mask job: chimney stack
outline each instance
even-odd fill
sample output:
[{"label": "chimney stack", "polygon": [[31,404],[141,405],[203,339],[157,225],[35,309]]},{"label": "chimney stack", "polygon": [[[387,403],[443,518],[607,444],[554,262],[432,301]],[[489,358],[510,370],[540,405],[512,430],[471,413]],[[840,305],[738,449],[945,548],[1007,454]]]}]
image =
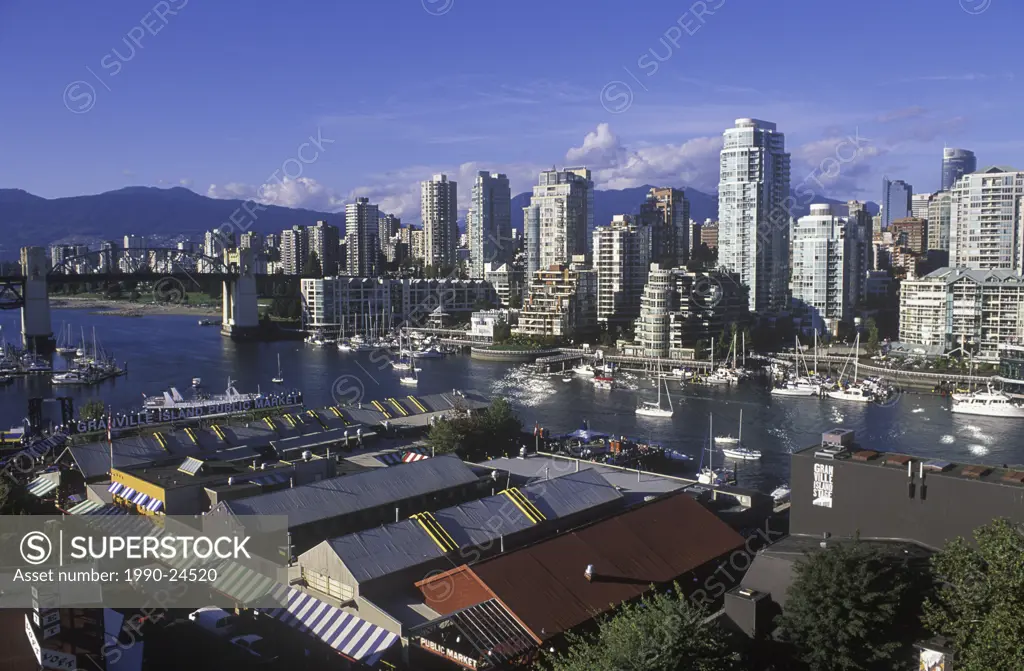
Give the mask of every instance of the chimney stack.
[{"label": "chimney stack", "polygon": [[588,564],[585,570],[584,575],[585,579],[589,582],[591,582],[593,578],[594,572],[594,567],[592,564]]}]

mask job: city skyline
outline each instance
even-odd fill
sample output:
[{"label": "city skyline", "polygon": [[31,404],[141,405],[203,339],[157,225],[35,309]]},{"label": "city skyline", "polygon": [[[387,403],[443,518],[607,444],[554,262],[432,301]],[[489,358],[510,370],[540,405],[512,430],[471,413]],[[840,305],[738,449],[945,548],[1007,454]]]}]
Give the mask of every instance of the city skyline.
[{"label": "city skyline", "polygon": [[[738,117],[769,118],[787,133],[795,183],[819,166],[847,136],[869,141],[859,159],[822,182],[821,196],[877,201],[880,177],[885,173],[913,184],[921,192],[938,190],[943,146],[967,147],[976,153],[979,165],[1018,164],[1024,143],[997,135],[1011,120],[1013,71],[975,67],[940,69],[914,50],[935,34],[955,31],[967,49],[1002,40],[1014,50],[1010,29],[1022,8],[998,4],[972,15],[959,5],[878,4],[893,20],[871,29],[881,47],[873,55],[832,53],[827,68],[798,58],[775,74],[754,76],[733,65],[757,53],[764,38],[745,41],[723,61],[713,33],[744,32],[757,21],[738,1],[713,0],[699,22],[689,8],[658,2],[639,13],[607,8],[608,21],[591,21],[587,37],[571,37],[570,50],[586,39],[605,45],[565,79],[536,79],[540,57],[510,47],[528,12],[453,3],[443,15],[433,15],[417,2],[395,13],[370,6],[344,10],[346,22],[387,21],[396,45],[361,72],[337,66],[336,58],[292,29],[324,23],[343,10],[320,3],[297,9],[284,21],[273,11],[245,19],[246,32],[234,29],[232,11],[177,1],[180,9],[135,44],[124,35],[154,19],[127,2],[114,2],[103,17],[75,8],[64,25],[50,25],[41,11],[26,4],[3,8],[5,24],[22,26],[0,49],[27,49],[35,29],[45,26],[58,51],[15,75],[14,91],[26,90],[20,104],[7,109],[4,145],[26,161],[0,170],[0,183],[47,197],[97,193],[131,185],[182,186],[217,197],[259,197],[266,202],[338,212],[360,195],[408,221],[419,221],[419,182],[441,172],[468,186],[479,169],[508,174],[513,194],[528,190],[539,171],[555,164],[588,165],[598,189],[657,184],[714,192],[722,130]],[[414,57],[425,65],[451,58],[475,34],[493,56],[485,68],[459,64],[456,74],[442,78],[409,74],[397,65]],[[780,9],[786,30],[797,32],[838,18],[833,9],[807,5]],[[195,76],[201,57],[226,40],[235,82]],[[841,79],[885,102],[832,104],[818,91]],[[285,52],[306,55],[310,66],[301,74],[278,63],[253,33],[276,39]],[[894,56],[898,47],[904,76],[866,78],[865,73]],[[276,89],[273,97],[240,114],[238,104],[262,85]],[[375,95],[326,94],[323,90],[344,75],[348,92],[373,83]],[[34,138],[43,136],[46,147],[63,146],[70,159],[55,167]],[[188,122],[188,104],[202,100],[209,114],[202,129]],[[499,37],[475,29],[484,19],[510,27]],[[85,86],[60,95],[75,82],[87,82],[95,91],[88,113],[73,114],[89,101]],[[896,30],[901,15],[928,29],[908,35]],[[277,184],[269,177],[289,160],[294,179]],[[437,35],[460,35],[459,47],[436,48]],[[468,187],[459,194],[460,219],[472,198]],[[353,36],[342,50],[357,49],[367,38]],[[156,105],[162,91],[175,91],[171,104]],[[308,139],[320,140],[302,149],[307,164],[293,159]],[[428,39],[432,49],[421,60],[417,46]],[[981,107],[969,103],[979,96],[989,102]],[[688,66],[700,62],[699,77]]]}]

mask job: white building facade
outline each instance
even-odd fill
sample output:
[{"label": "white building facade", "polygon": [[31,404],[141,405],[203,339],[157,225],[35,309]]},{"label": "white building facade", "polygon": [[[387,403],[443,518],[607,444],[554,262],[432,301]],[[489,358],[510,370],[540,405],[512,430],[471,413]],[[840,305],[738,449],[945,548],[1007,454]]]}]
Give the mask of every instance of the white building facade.
[{"label": "white building facade", "polygon": [[762,312],[785,309],[788,305],[787,292],[789,276],[789,211],[786,203],[790,188],[790,155],[786,153],[784,135],[777,130],[776,124],[754,119],[737,119],[734,127],[724,131],[724,144],[720,157],[719,208],[719,265],[739,275],[742,283],[749,287],[750,310]]},{"label": "white building facade", "polygon": [[1024,273],[1024,238],[1022,234],[1022,197],[1024,193],[1024,173],[1005,167],[991,167],[981,171],[964,175],[957,180],[952,190],[949,237],[950,266],[978,269],[999,269],[1012,270],[1019,274]]},{"label": "white building facade", "polygon": [[651,231],[649,226],[636,224],[629,215],[616,215],[610,225],[595,227],[593,234],[593,266],[597,276],[597,321],[604,324],[629,325],[640,315],[640,303],[649,270],[651,250]]},{"label": "white building facade", "polygon": [[942,268],[916,280],[906,280],[901,284],[900,303],[900,342],[950,351],[966,343],[979,361],[997,362],[1001,345],[1020,343],[1024,335],[1024,277],[1007,270],[980,270],[957,268]]},{"label": "white building facade", "polygon": [[469,266],[470,278],[483,279],[487,264],[493,263],[500,264],[512,260],[511,193],[508,177],[504,174],[481,171],[476,176],[473,187],[471,204],[466,223],[470,261]]},{"label": "white building facade", "polygon": [[593,207],[594,187],[590,170],[581,167],[545,171],[540,174],[538,184],[534,186],[530,205],[524,208],[524,233],[526,237],[527,265],[527,276],[532,277],[533,273],[542,268],[569,264],[574,256],[587,254],[588,236],[593,228]]}]

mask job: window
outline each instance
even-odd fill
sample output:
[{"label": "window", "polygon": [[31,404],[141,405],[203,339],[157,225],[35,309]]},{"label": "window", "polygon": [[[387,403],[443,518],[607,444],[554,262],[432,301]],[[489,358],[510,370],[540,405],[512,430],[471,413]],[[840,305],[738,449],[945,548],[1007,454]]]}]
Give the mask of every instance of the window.
[{"label": "window", "polygon": [[329,596],[333,597],[342,602],[345,602],[354,600],[354,588],[330,577],[304,568],[302,572],[303,577],[311,588]]}]

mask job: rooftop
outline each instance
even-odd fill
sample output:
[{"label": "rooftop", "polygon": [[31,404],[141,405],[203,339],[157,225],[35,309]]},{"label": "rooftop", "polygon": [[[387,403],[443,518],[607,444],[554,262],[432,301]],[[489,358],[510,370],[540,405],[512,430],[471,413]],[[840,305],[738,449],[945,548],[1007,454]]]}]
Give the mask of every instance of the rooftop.
[{"label": "rooftop", "polygon": [[693,481],[647,472],[641,472],[557,456],[532,454],[524,458],[503,457],[484,462],[482,466],[510,473],[513,482],[518,481],[522,484],[557,477],[566,473],[587,470],[594,470],[626,497],[627,503],[632,504],[641,502],[648,496],[659,496],[686,488],[691,485]]},{"label": "rooftop", "polygon": [[855,463],[868,467],[901,470],[905,472],[910,468],[914,474],[925,473],[930,477],[951,478],[981,482],[1001,486],[1019,488],[1024,496],[1024,466],[1013,466],[997,467],[918,457],[897,453],[867,449],[854,442],[842,448],[828,448],[822,445],[814,445],[794,452],[793,457],[815,458],[822,460],[831,460]]},{"label": "rooftop", "polygon": [[[666,584],[744,546],[743,537],[687,495],[674,495],[629,510],[621,514],[546,541],[434,577],[419,584],[431,607],[443,607],[443,603],[430,603],[430,581],[445,580],[459,588],[459,581],[476,582],[487,593],[504,604],[527,629],[541,641],[581,625],[622,602],[638,597],[647,592],[652,584]],[[583,572],[588,565],[593,567],[593,578],[588,581]]]},{"label": "rooftop", "polygon": [[266,494],[219,503],[211,512],[215,514],[246,515],[287,515],[289,528],[293,528],[320,520],[338,517],[478,481],[479,476],[455,456],[446,455],[387,468],[375,469],[328,479],[302,486],[289,488]]},{"label": "rooftop", "polygon": [[[552,521],[620,500],[623,496],[595,471],[585,470],[529,485],[519,490],[533,506],[529,517],[523,505],[503,493],[434,512],[433,516],[443,533],[442,542],[452,541],[443,547],[429,535],[424,526],[414,518],[332,539],[327,542],[359,583],[402,571],[467,547],[489,548],[499,537],[508,537],[546,521]],[[536,511],[540,512],[541,519],[537,519]]]}]

